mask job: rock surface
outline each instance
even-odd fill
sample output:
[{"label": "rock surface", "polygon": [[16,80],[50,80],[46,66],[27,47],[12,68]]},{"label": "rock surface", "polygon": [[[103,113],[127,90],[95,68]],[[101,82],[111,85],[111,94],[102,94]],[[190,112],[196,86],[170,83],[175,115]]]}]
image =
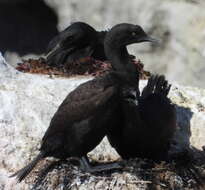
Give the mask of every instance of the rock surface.
[{"label": "rock surface", "polygon": [[[154,182],[153,178],[157,176],[153,170],[151,173],[143,169],[143,165],[148,165],[153,162],[136,159],[129,162],[124,161],[125,167],[122,172],[116,171],[112,173],[106,173],[94,175],[81,173],[77,168],[72,165],[64,163],[58,164],[54,168],[42,181],[36,181],[36,170],[25,181],[20,184],[16,184],[15,179],[7,177],[23,166],[37,154],[40,141],[49,124],[51,118],[58,107],[67,94],[81,83],[91,79],[91,78],[79,77],[67,79],[61,78],[51,78],[47,76],[20,73],[7,64],[0,55],[0,147],[1,151],[0,158],[0,190],[7,190],[50,189],[54,190],[67,189],[134,189],[144,189],[151,188],[154,183],[162,189],[166,189],[166,183],[158,182]],[[170,97],[176,105],[177,112],[178,128],[175,138],[175,144],[171,151],[176,152],[181,152],[188,147],[193,147],[200,149],[205,143],[205,90],[196,88],[186,87],[174,84],[170,93]],[[92,160],[101,161],[111,161],[119,159],[118,155],[109,145],[106,139],[94,150],[89,155]],[[179,175],[169,172],[169,182],[172,177],[172,186],[181,189],[185,189],[184,183]],[[39,164],[37,172],[53,161],[47,160]],[[140,81],[141,89],[146,83],[146,81]]]}]

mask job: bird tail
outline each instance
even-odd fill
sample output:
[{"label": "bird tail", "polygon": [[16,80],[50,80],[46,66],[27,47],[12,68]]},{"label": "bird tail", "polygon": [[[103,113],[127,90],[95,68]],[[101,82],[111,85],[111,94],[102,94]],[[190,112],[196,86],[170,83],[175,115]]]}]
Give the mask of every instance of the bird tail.
[{"label": "bird tail", "polygon": [[40,152],[33,160],[32,162],[31,162],[23,168],[18,171],[9,177],[16,177],[19,183],[28,175],[40,160],[44,158],[45,154],[45,152]]}]

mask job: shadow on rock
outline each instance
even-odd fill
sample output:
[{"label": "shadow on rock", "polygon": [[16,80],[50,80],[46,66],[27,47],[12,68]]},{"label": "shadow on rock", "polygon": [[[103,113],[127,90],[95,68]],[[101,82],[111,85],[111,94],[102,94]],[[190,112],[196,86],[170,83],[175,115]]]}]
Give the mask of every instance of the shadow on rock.
[{"label": "shadow on rock", "polygon": [[0,1],[0,21],[1,25],[0,36],[0,48],[3,54],[7,51],[13,52],[17,52],[20,56],[31,53],[40,54],[44,53],[47,46],[49,42],[54,36],[58,34],[57,26],[58,20],[57,16],[53,10],[45,4],[43,0],[18,0],[13,1]]}]

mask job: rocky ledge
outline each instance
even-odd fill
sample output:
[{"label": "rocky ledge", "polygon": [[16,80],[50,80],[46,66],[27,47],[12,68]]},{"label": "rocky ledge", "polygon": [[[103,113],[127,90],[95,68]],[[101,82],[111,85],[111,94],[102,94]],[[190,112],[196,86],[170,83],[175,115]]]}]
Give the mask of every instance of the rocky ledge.
[{"label": "rocky ledge", "polygon": [[[95,174],[83,173],[75,166],[68,162],[61,162],[49,159],[40,162],[36,168],[23,183],[17,184],[14,178],[7,177],[23,166],[37,154],[41,138],[48,126],[51,118],[59,105],[68,93],[80,84],[92,78],[91,77],[56,78],[46,75],[25,74],[15,70],[5,62],[2,56],[0,56],[0,147],[1,151],[0,158],[0,190],[49,189],[55,190],[68,189],[169,189],[204,189],[203,184],[205,173],[205,154],[201,147],[205,144],[205,90],[191,87],[186,87],[174,84],[169,95],[176,107],[177,113],[177,121],[178,127],[171,152],[175,154],[182,155],[181,163],[167,163],[163,162],[159,163],[155,163],[150,160],[145,160],[137,158],[129,161],[121,161],[119,155],[110,146],[105,138],[89,155],[93,162],[120,161],[124,167],[120,170]],[[146,83],[143,79],[140,83],[141,89]],[[186,161],[187,155],[191,157],[192,161]]]}]

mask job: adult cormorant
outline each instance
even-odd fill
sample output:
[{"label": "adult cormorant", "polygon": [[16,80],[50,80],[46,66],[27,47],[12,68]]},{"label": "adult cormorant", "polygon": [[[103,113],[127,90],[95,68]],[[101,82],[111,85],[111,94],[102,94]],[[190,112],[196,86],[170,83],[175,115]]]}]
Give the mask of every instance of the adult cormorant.
[{"label": "adult cormorant", "polygon": [[[108,122],[119,104],[120,98],[119,91],[122,86],[136,86],[136,76],[133,75],[137,72],[136,67],[128,61],[128,54],[126,46],[130,44],[154,40],[147,36],[147,35],[140,26],[123,23],[113,27],[107,35],[104,43],[106,52],[108,54],[114,70],[109,73],[82,84],[78,86],[75,90],[68,94],[68,95],[58,109],[51,120],[50,125],[45,134],[42,140],[42,144],[40,149],[40,153],[34,158],[32,162],[11,176],[16,176],[19,182],[23,180],[41,159],[50,156],[61,159],[65,159],[69,157],[76,157],[81,158],[81,166],[87,171],[95,171],[101,168],[96,168],[91,168],[88,161],[86,158],[87,153],[97,146],[108,131],[112,124]],[[116,167],[116,165],[108,165],[108,168]]]},{"label": "adult cormorant", "polygon": [[[168,160],[168,152],[171,139],[172,139],[176,129],[176,116],[175,107],[167,96],[169,92],[171,84],[169,85],[164,76],[160,76],[156,75],[151,77],[148,81],[148,83],[142,92],[140,97],[138,87],[134,96],[132,92],[136,90],[134,89],[130,90],[130,96],[121,100],[121,106],[115,114],[115,117],[112,118],[115,123],[113,128],[108,134],[108,138],[111,144],[121,156],[122,158],[127,159],[137,157],[147,158],[155,160]],[[116,118],[122,118],[117,120]]]},{"label": "adult cormorant", "polygon": [[51,65],[52,66],[57,66],[62,65],[66,63],[71,63],[81,58],[92,56],[95,60],[96,59],[103,61],[107,59],[104,52],[104,44],[103,46],[105,36],[107,32],[108,31],[101,31],[99,32],[89,25],[83,22],[75,22],[69,26],[55,37],[52,39],[47,48],[47,56],[46,60],[47,64]]}]

